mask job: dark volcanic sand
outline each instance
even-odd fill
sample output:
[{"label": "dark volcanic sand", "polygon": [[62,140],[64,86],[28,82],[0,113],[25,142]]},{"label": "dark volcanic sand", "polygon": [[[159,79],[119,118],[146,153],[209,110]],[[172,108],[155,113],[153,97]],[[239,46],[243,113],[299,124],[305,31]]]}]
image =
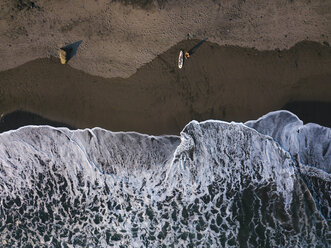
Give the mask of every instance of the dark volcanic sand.
[{"label": "dark volcanic sand", "polygon": [[135,131],[151,134],[178,134],[190,120],[219,119],[229,121],[244,121],[257,118],[270,111],[281,109],[286,103],[298,101],[310,101],[331,102],[331,48],[314,42],[301,42],[289,50],[281,51],[258,51],[253,49],[219,45],[207,42],[200,46],[180,71],[177,67],[177,57],[180,49],[191,49],[199,40],[189,40],[181,42],[142,67],[128,79],[118,78],[107,79],[87,74],[66,65],[61,65],[57,59],[39,59],[7,71],[0,72],[0,112],[4,114],[19,109],[29,111],[50,119],[80,128],[99,126],[114,131]]}]

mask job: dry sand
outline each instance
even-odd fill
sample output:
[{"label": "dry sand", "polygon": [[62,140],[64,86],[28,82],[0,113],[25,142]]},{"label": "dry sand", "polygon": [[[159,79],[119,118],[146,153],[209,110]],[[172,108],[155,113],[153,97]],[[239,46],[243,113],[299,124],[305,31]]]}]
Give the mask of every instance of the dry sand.
[{"label": "dry sand", "polygon": [[59,47],[79,40],[83,41],[78,51],[76,58],[69,63],[72,67],[86,72],[92,75],[102,76],[107,78],[118,77],[128,77],[134,74],[138,68],[154,59],[157,55],[165,52],[178,43],[186,38],[187,33],[195,39],[203,39],[208,37],[210,41],[219,45],[233,45],[261,50],[288,49],[301,41],[306,40],[331,43],[331,0],[274,0],[270,1],[262,0],[142,0],[59,0],[54,1],[44,0],[0,0],[0,56],[2,60],[0,64],[0,71],[16,67],[33,60],[57,55]]},{"label": "dry sand", "polygon": [[47,58],[34,60],[16,68],[0,72],[0,112],[6,113],[19,109],[27,110],[53,120],[60,121],[79,128],[99,126],[114,131],[135,131],[151,134],[178,134],[190,120],[220,119],[230,121],[244,121],[256,118],[270,111],[282,108],[286,103],[296,101],[312,101],[331,102],[331,48],[314,42],[300,42],[289,50],[259,51],[255,49],[232,46],[221,46],[207,41],[197,49],[181,71],[176,66],[179,49],[190,50],[199,40],[187,40],[178,43],[143,66],[134,74],[128,78],[112,78],[108,79],[91,75],[67,65],[61,65],[58,58]]}]

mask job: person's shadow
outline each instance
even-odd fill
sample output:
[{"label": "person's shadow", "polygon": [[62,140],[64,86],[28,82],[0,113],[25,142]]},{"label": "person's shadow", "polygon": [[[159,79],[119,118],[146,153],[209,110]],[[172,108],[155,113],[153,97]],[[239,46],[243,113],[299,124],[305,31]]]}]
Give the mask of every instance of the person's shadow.
[{"label": "person's shadow", "polygon": [[71,44],[61,47],[60,49],[66,52],[66,63],[73,57],[76,55],[78,47],[79,47],[82,42],[82,40],[75,42]]},{"label": "person's shadow", "polygon": [[208,40],[208,38],[206,38],[202,40],[193,47],[188,51],[189,55],[191,55],[195,52],[197,48],[201,46],[204,42]]}]

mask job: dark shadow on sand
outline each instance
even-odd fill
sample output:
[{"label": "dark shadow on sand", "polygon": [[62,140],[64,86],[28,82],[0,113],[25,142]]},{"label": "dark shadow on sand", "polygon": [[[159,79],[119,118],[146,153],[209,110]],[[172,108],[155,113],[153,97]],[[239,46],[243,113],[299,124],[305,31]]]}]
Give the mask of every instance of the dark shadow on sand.
[{"label": "dark shadow on sand", "polygon": [[21,127],[29,125],[47,125],[55,127],[66,127],[70,129],[75,129],[75,128],[71,126],[64,123],[59,122],[50,120],[36,114],[20,110],[19,110],[12,112],[5,115],[0,119],[0,133],[11,130],[15,130]]},{"label": "dark shadow on sand", "polygon": [[82,40],[75,42],[71,44],[67,45],[63,47],[60,48],[66,52],[66,60],[67,62],[73,57],[76,55],[78,47],[79,47],[82,42]]},{"label": "dark shadow on sand", "polygon": [[288,110],[289,111],[297,115],[305,124],[308,123],[316,123],[323,126],[331,128],[331,102],[306,101],[297,101],[293,102],[290,102],[285,105],[282,109]]},{"label": "dark shadow on sand", "polygon": [[195,52],[197,48],[199,48],[202,44],[208,40],[208,38],[206,38],[202,40],[189,50],[188,53],[191,55]]}]

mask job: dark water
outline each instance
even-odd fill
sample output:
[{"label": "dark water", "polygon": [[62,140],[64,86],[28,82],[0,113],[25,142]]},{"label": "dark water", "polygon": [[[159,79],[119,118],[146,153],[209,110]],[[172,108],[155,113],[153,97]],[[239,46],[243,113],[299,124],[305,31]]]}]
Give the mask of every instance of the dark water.
[{"label": "dark water", "polygon": [[298,101],[294,102],[290,102],[285,105],[282,109],[290,111],[295,114],[305,123],[316,123],[323,126],[327,127],[331,127],[331,102],[327,102],[307,101]]},{"label": "dark water", "polygon": [[5,115],[1,117],[0,122],[0,132],[6,132],[4,131],[14,130],[24,126],[31,125],[49,125],[55,127],[66,127],[70,129],[74,129],[74,127],[64,123],[50,120],[39,115],[30,112],[19,110],[12,112]]}]

